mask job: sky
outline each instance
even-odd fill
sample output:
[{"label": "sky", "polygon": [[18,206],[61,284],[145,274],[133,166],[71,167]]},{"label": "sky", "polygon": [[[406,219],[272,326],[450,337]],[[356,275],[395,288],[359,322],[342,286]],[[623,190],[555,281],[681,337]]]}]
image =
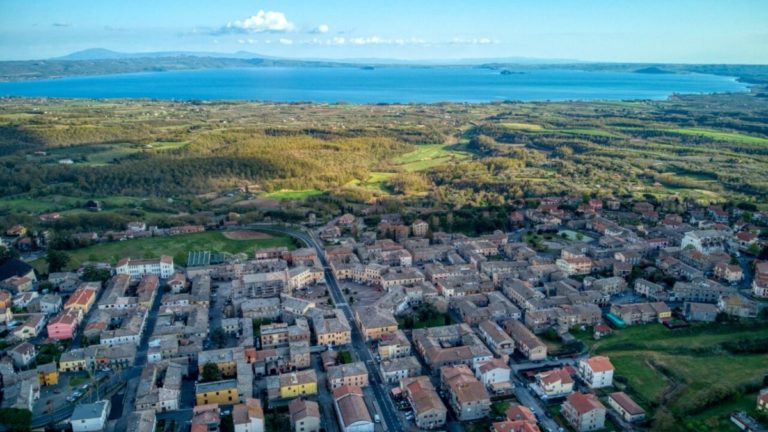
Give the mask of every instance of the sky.
[{"label": "sky", "polygon": [[303,1],[215,0],[0,0],[0,60],[46,59],[89,48],[103,48],[124,52],[182,51],[229,52],[243,51],[288,58],[362,59],[375,58],[419,60],[493,58],[523,58],[624,62],[708,63],[768,64],[768,0],[472,0],[309,0]]}]

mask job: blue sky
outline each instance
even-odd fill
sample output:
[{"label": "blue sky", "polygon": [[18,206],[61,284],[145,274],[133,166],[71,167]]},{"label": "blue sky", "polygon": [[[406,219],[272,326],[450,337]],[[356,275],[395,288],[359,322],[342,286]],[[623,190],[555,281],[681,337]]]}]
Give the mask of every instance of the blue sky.
[{"label": "blue sky", "polygon": [[275,56],[305,58],[368,58],[443,59],[518,57],[573,59],[596,61],[730,63],[768,63],[768,0],[499,0],[491,1],[419,0],[353,1],[349,0],[265,1],[217,0],[0,0],[0,59],[42,59],[96,47],[128,52],[159,51],[202,51],[233,52],[241,50]]}]

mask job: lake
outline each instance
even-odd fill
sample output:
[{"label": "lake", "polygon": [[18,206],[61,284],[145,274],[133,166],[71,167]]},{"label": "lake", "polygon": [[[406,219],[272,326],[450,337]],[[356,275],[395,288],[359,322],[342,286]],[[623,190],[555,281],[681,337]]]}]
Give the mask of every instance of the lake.
[{"label": "lake", "polygon": [[498,71],[476,68],[414,68],[404,67],[367,69],[355,68],[328,68],[310,67],[280,68],[276,67],[155,72],[66,78],[47,80],[0,83],[0,95],[81,98],[141,98],[195,100],[252,100],[282,102],[326,102],[383,103],[488,102],[510,100],[530,101],[664,99],[677,92],[684,94],[746,91],[749,87],[731,77],[696,74],[648,74],[625,72],[596,72],[561,70],[528,70],[505,75]]}]

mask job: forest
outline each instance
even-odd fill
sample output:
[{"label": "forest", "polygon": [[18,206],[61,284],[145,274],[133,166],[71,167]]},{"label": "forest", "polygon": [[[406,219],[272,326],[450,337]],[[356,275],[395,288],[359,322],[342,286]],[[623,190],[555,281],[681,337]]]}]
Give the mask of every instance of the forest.
[{"label": "forest", "polygon": [[[768,98],[762,86],[754,86],[751,93],[676,96],[664,101],[570,102],[509,102],[486,104],[379,105],[225,102],[4,98],[0,107],[0,214],[8,223],[21,222],[51,211],[82,217],[84,201],[98,199],[117,221],[142,215],[161,217],[204,211],[256,210],[283,217],[298,217],[309,209],[322,213],[378,202],[390,206],[461,212],[473,209],[499,209],[513,203],[553,194],[577,193],[586,196],[639,196],[656,199],[670,196],[707,202],[750,204],[764,210],[768,199]],[[121,225],[108,219],[107,225]]]}]

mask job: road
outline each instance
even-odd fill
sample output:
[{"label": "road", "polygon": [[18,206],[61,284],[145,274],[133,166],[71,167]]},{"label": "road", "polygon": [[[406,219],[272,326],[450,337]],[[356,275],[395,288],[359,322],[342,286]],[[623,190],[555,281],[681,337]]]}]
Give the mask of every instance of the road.
[{"label": "road", "polygon": [[337,308],[343,311],[351,327],[352,342],[350,347],[355,353],[357,358],[365,364],[369,374],[369,383],[381,412],[382,420],[389,431],[398,431],[405,430],[399,419],[393,402],[388,394],[388,388],[380,381],[374,360],[362,335],[355,322],[352,310],[346,302],[324,255],[324,250],[311,234],[288,227],[276,225],[253,224],[229,227],[233,229],[252,229],[289,235],[301,241],[309,247],[315,249],[325,272],[325,278],[329,293]]},{"label": "road", "polygon": [[159,285],[153,302],[147,314],[146,322],[137,351],[133,366],[124,371],[126,382],[127,383],[123,400],[123,414],[113,426],[112,431],[123,431],[127,429],[128,414],[134,411],[135,401],[138,386],[143,368],[147,363],[147,359],[149,336],[153,333],[161,301],[162,293]]}]

